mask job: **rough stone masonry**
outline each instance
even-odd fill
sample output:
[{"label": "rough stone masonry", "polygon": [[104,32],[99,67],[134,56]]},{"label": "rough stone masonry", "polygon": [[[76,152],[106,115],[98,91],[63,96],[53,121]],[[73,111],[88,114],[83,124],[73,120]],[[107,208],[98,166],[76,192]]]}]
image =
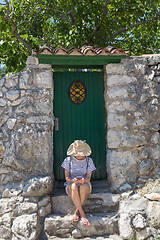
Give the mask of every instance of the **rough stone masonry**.
[{"label": "rough stone masonry", "polygon": [[[27,61],[25,69],[20,72],[5,78],[0,79],[0,235],[1,239],[24,240],[32,240],[37,239],[43,229],[43,218],[51,212],[51,202],[50,197],[53,185],[53,133],[54,121],[53,96],[54,92],[53,87],[53,78],[51,65],[43,64],[39,64],[35,57],[30,56]],[[160,133],[158,104],[160,93],[160,55],[149,55],[138,57],[130,57],[118,64],[110,64],[105,67],[105,90],[104,94],[106,113],[106,147],[107,151],[106,162],[109,182],[111,191],[124,191],[145,183],[150,178],[160,178],[160,164],[159,131]],[[141,216],[137,216],[141,220]]]}]

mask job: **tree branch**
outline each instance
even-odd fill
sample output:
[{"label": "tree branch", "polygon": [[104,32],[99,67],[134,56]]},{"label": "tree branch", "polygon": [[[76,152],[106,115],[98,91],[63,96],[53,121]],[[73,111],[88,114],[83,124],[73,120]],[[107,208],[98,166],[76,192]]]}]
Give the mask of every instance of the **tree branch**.
[{"label": "tree branch", "polygon": [[22,41],[22,43],[29,51],[31,55],[32,51],[32,50],[28,43],[27,43],[16,33],[17,27],[13,20],[12,19],[9,15],[9,4],[8,0],[5,0],[7,7],[7,11],[5,17],[6,17],[8,21],[12,26],[11,34],[15,36],[21,43]]},{"label": "tree branch", "polygon": [[131,25],[121,29],[116,32],[111,36],[107,36],[106,38],[114,38],[115,37],[120,33],[128,31],[130,29],[137,27],[146,23],[151,22],[157,20],[160,16],[159,17],[160,13],[160,12],[157,12],[156,16],[145,21],[144,21],[137,23]]},{"label": "tree branch", "polygon": [[99,23],[96,27],[92,32],[90,36],[90,38],[98,31],[99,31],[100,28],[102,23],[103,23],[104,19],[106,16],[106,11],[105,10],[108,4],[109,4],[109,0],[106,0],[105,4],[103,5],[102,10],[103,13],[101,19]]}]

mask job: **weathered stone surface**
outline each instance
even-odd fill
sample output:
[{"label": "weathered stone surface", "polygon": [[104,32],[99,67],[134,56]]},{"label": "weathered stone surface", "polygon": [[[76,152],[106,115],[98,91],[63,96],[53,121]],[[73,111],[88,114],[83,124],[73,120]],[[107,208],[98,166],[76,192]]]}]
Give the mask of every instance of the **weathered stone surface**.
[{"label": "weathered stone surface", "polygon": [[51,204],[50,203],[46,206],[42,206],[38,211],[38,215],[41,217],[43,217],[50,214],[51,212]]},{"label": "weathered stone surface", "polygon": [[8,189],[8,187],[5,187],[5,189],[2,194],[2,196],[3,198],[8,197],[6,198],[17,197],[19,195],[21,195],[19,194],[23,191],[18,189],[18,191],[16,188]]},{"label": "weathered stone surface", "polygon": [[149,220],[150,225],[157,228],[160,228],[160,202],[153,201],[149,201],[147,206],[146,213],[147,211],[147,216]]},{"label": "weathered stone surface", "polygon": [[[118,209],[118,205],[120,200],[120,196],[119,194],[103,193],[92,194],[94,193],[90,194],[89,195],[85,201],[84,206],[84,208],[85,212],[90,213],[95,212],[99,213],[102,212],[102,213],[106,211],[110,212],[115,211]],[[75,208],[75,207],[71,199],[68,195],[63,195],[59,196],[56,196],[52,197],[52,212],[56,214],[60,213],[61,214],[72,214]]]},{"label": "weathered stone surface", "polygon": [[147,199],[157,201],[155,200],[160,201],[160,193],[151,193],[149,194],[145,194],[145,196]]},{"label": "weathered stone surface", "polygon": [[152,233],[149,227],[146,228],[137,232],[136,235],[136,240],[142,240],[146,239],[152,235]]},{"label": "weathered stone surface", "polygon": [[34,72],[23,70],[21,73],[19,86],[21,90],[22,89],[28,89],[32,88],[33,84],[34,74]]},{"label": "weathered stone surface", "polygon": [[[2,141],[0,141],[0,157],[2,157],[4,152],[4,146]],[[0,173],[1,171],[1,166],[0,168]]]},{"label": "weathered stone surface", "polygon": [[117,216],[116,216],[112,214],[107,216],[107,215],[99,217],[97,216],[86,216],[89,220],[91,225],[89,228],[84,226],[83,226],[81,222],[75,223],[73,223],[72,219],[72,215],[68,215],[64,217],[63,217],[56,215],[51,215],[45,219],[44,227],[45,231],[48,236],[56,236],[67,237],[73,230],[78,228],[80,230],[81,234],[83,237],[88,236],[98,236],[110,234],[118,233],[118,231]]},{"label": "weathered stone surface", "polygon": [[[127,135],[127,132],[121,130],[117,131],[110,129],[108,132],[108,147],[110,148],[127,147],[132,147],[130,148],[136,147],[140,145],[146,144],[146,140],[145,136],[141,136],[139,133],[132,135],[134,134],[128,133]],[[115,124],[114,122],[113,125],[109,125],[111,126],[114,130],[116,122]],[[124,122],[120,121],[122,122],[125,126]],[[118,120],[117,121],[117,125],[118,125]],[[118,117],[116,118],[118,119]]]},{"label": "weathered stone surface", "polygon": [[133,228],[132,230],[131,224],[131,220],[129,214],[130,213],[123,213],[120,215],[119,222],[119,226],[120,236],[124,239],[133,239],[134,235]]},{"label": "weathered stone surface", "polygon": [[7,99],[11,100],[12,101],[16,100],[19,96],[19,94],[20,94],[18,90],[11,90],[7,92],[6,95]]},{"label": "weathered stone surface", "polygon": [[9,207],[9,203],[8,205],[9,200],[7,199],[2,199],[4,198],[0,199],[0,216],[1,216],[6,213],[10,212],[11,210]]},{"label": "weathered stone surface", "polygon": [[122,88],[118,88],[116,89],[112,89],[107,92],[109,98],[124,98],[128,97],[128,93],[126,89]]},{"label": "weathered stone surface", "polygon": [[31,214],[37,212],[38,208],[36,203],[24,202],[22,203],[17,203],[14,205],[13,205],[12,209],[13,217],[21,216],[22,215],[27,214]]},{"label": "weathered stone surface", "polygon": [[50,176],[45,176],[47,177],[35,177],[31,179],[26,182],[24,182],[23,195],[23,196],[27,197],[28,196],[42,196],[46,194],[51,192],[52,188],[52,180]]},{"label": "weathered stone surface", "polygon": [[47,131],[45,132],[30,131],[26,133],[24,132],[27,131],[27,126],[26,129],[22,128],[17,133],[13,134],[12,133],[12,137],[11,141],[6,144],[6,147],[3,159],[3,163],[4,165],[13,167],[20,171],[24,170],[31,173],[35,175],[45,175],[52,174],[52,165],[53,167],[52,158],[52,152],[51,147],[52,137],[51,133]]},{"label": "weathered stone surface", "polygon": [[39,59],[35,57],[31,56],[30,56],[27,58],[26,65],[38,65],[39,63]]},{"label": "weathered stone surface", "polygon": [[152,54],[154,55],[150,55],[148,59],[148,64],[151,65],[155,65],[159,63],[160,63],[160,54]]},{"label": "weathered stone surface", "polygon": [[82,237],[82,233],[81,233],[80,229],[76,228],[78,229],[74,229],[72,232],[72,235],[73,237],[78,239]]},{"label": "weathered stone surface", "polygon": [[138,214],[133,218],[132,222],[133,226],[137,229],[142,229],[146,227],[147,225],[145,218],[140,214]]},{"label": "weathered stone surface", "polygon": [[121,86],[126,85],[130,83],[135,82],[138,80],[134,77],[133,77],[126,75],[121,76],[119,75],[115,75],[111,76],[108,76],[107,83],[108,86],[111,87],[115,86],[116,84],[116,86],[123,85]]},{"label": "weathered stone surface", "polygon": [[128,214],[138,214],[140,212],[145,212],[145,211],[147,207],[147,200],[145,198],[141,197],[137,194],[134,195],[129,198],[130,199],[123,200],[120,204],[119,212],[123,214],[124,212]]},{"label": "weathered stone surface", "polygon": [[7,123],[8,129],[12,130],[13,129],[15,125],[17,120],[13,118],[12,119],[8,119]]},{"label": "weathered stone surface", "polygon": [[140,168],[139,167],[139,172],[141,176],[146,176],[152,168],[153,164],[150,160],[146,161],[141,161],[139,166]]},{"label": "weathered stone surface", "polygon": [[5,81],[5,78],[1,78],[0,81],[0,87],[2,87]]},{"label": "weathered stone surface", "polygon": [[3,225],[1,226],[0,227],[0,239],[3,239],[1,240],[6,239],[8,239],[6,240],[10,239],[11,235],[11,229]]},{"label": "weathered stone surface", "polygon": [[[108,163],[107,161],[108,176],[109,182],[113,183],[112,184],[112,188],[114,189],[117,189],[122,185],[126,183],[126,181],[131,182],[135,182],[137,177],[137,154],[129,151],[123,151],[123,152],[112,150],[108,150],[107,155]],[[116,169],[115,167],[116,165]]]},{"label": "weathered stone surface", "polygon": [[7,100],[2,98],[0,98],[0,107],[5,107],[7,104]]},{"label": "weathered stone surface", "polygon": [[8,78],[6,78],[5,87],[7,88],[11,88],[16,86],[17,84],[17,83],[14,79]]},{"label": "weathered stone surface", "polygon": [[4,108],[2,113],[3,113],[0,117],[0,127],[4,125],[9,118],[11,117],[12,113],[12,108],[10,107],[6,107]]},{"label": "weathered stone surface", "polygon": [[50,196],[46,196],[46,197],[42,199],[42,200],[38,202],[38,206],[39,208],[42,207],[47,206],[50,201],[51,201],[51,197]]},{"label": "weathered stone surface", "polygon": [[53,88],[53,84],[52,81],[53,83],[51,72],[48,70],[45,70],[41,71],[37,72],[37,73],[34,79],[35,85],[37,85],[39,87],[50,88],[48,89]]},{"label": "weathered stone surface", "polygon": [[12,231],[17,238],[23,240],[35,240],[39,232],[39,225],[38,221],[37,214],[32,214],[30,215],[23,215],[18,217],[14,219],[12,227]]},{"label": "weathered stone surface", "polygon": [[[11,212],[4,214],[1,219],[2,219],[2,221],[3,225],[4,225],[9,228],[11,227],[12,221],[12,216]],[[0,236],[1,236],[1,235],[0,234]]]},{"label": "weathered stone surface", "polygon": [[126,125],[126,118],[123,116],[119,116],[115,114],[108,114],[108,127],[109,125],[111,129],[112,128],[121,127]]}]

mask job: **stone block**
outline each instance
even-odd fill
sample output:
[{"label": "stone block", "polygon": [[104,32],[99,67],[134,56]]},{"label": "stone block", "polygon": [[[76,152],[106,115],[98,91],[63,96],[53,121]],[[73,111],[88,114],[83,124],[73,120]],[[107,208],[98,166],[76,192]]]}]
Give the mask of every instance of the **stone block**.
[{"label": "stone block", "polygon": [[151,226],[156,228],[160,228],[160,202],[154,201],[149,201],[147,207],[146,211],[149,222]]},{"label": "stone block", "polygon": [[130,239],[134,239],[134,233],[131,225],[131,221],[130,217],[128,213],[122,213],[121,215],[120,213],[119,224],[119,228],[120,236],[124,239],[128,240]]},{"label": "stone block", "polygon": [[118,233],[118,229],[117,216],[113,214],[107,215],[105,214],[100,217],[98,216],[93,215],[91,216],[87,215],[87,217],[91,224],[89,228],[82,225],[81,221],[76,223],[73,223],[72,219],[72,215],[67,215],[63,217],[62,217],[58,215],[51,215],[45,219],[44,227],[45,233],[46,233],[48,237],[54,236],[61,237],[69,237],[70,233],[74,231],[72,230],[79,229],[81,233],[82,237],[91,236],[100,236],[114,234]]},{"label": "stone block", "polygon": [[137,214],[133,219],[132,222],[133,226],[137,229],[142,229],[146,227],[147,225],[146,220],[141,214]]},{"label": "stone block", "polygon": [[148,64],[149,66],[156,65],[160,63],[160,54],[153,54],[149,56],[148,54]]},{"label": "stone block", "polygon": [[19,239],[24,240],[36,240],[40,230],[39,222],[38,221],[37,214],[27,214],[18,217],[13,220],[12,231],[15,236]]},{"label": "stone block", "polygon": [[4,86],[5,78],[1,78],[0,81],[0,86],[2,89],[3,84]]},{"label": "stone block", "polygon": [[43,217],[49,215],[51,212],[51,203],[50,203],[46,206],[42,206],[38,211],[38,215],[41,217]]},{"label": "stone block", "polygon": [[52,180],[50,176],[45,176],[47,177],[35,177],[31,179],[30,179],[26,182],[24,182],[23,192],[23,196],[27,197],[30,196],[42,196],[46,194],[51,192],[52,191],[52,187],[53,185]]},{"label": "stone block", "polygon": [[114,89],[115,88],[112,89],[107,91],[107,94],[109,98],[115,99],[124,98],[128,97],[128,93],[126,89],[122,88],[118,88]]},{"label": "stone block", "polygon": [[[3,224],[4,225],[9,228],[11,228],[12,222],[12,215],[10,211],[9,213],[7,213],[2,216],[2,220]],[[0,234],[0,236],[1,236],[1,235]]]},{"label": "stone block", "polygon": [[151,230],[148,226],[147,228],[141,230],[137,232],[136,233],[136,240],[143,240],[148,239],[148,236],[149,238],[152,234]]},{"label": "stone block", "polygon": [[[140,145],[145,145],[147,143],[146,140],[145,136],[141,136],[141,135],[138,131],[137,136],[135,133],[131,135],[132,134],[121,130],[119,130],[117,131],[110,129],[108,132],[107,137],[108,135],[107,141],[108,139],[108,147],[111,148],[125,147],[134,148]],[[115,128],[114,124],[113,126],[113,129]]]},{"label": "stone block", "polygon": [[41,70],[40,72],[40,70],[35,74],[34,81],[35,86],[42,88],[53,89],[53,83],[52,72],[49,70],[43,70],[43,71]]},{"label": "stone block", "polygon": [[113,129],[120,127],[121,129],[121,127],[126,125],[127,121],[126,122],[126,117],[121,115],[113,114],[108,114],[108,120],[107,118],[108,122],[108,126],[111,128],[115,128]]},{"label": "stone block", "polygon": [[6,98],[11,101],[14,101],[19,98],[20,92],[17,90],[11,90],[6,93]]},{"label": "stone block", "polygon": [[107,112],[109,113],[113,113],[125,111],[124,107],[123,107],[122,103],[117,100],[118,101],[115,101],[110,104],[107,103],[108,107]]},{"label": "stone block", "polygon": [[113,189],[118,189],[126,183],[135,183],[137,178],[137,153],[135,153],[128,151],[123,151],[123,152],[112,150],[108,150],[107,155],[107,163],[108,179],[110,184]]},{"label": "stone block", "polygon": [[51,200],[50,196],[46,196],[46,197],[42,199],[42,200],[38,202],[38,206],[39,208],[42,207],[49,205],[48,204]]},{"label": "stone block", "polygon": [[9,199],[2,199],[4,198],[0,199],[0,216],[1,216],[11,211],[11,209],[9,207],[9,203],[8,205]]},{"label": "stone block", "polygon": [[147,205],[147,200],[143,197],[141,197],[137,194],[134,195],[127,199],[123,200],[120,204],[119,213],[122,214],[124,213],[135,216],[135,215],[146,211]]},{"label": "stone block", "polygon": [[0,98],[0,107],[5,107],[7,104],[7,100],[2,98]]},{"label": "stone block", "polygon": [[[102,213],[106,211],[108,212],[112,212],[117,210],[120,199],[120,195],[118,194],[102,193],[92,194],[94,193],[90,194],[89,195],[85,201],[84,206],[84,211],[87,213],[93,213],[97,212],[98,213]],[[52,212],[55,214],[73,214],[75,207],[70,197],[66,195],[60,195],[62,196],[58,196],[52,197]]]},{"label": "stone block", "polygon": [[9,130],[12,130],[13,129],[15,125],[17,120],[13,118],[9,118],[11,119],[8,119],[7,124]]},{"label": "stone block", "polygon": [[151,169],[152,169],[153,165],[152,161],[149,160],[147,161],[144,160],[140,162],[139,168],[139,172],[140,176],[148,176]]},{"label": "stone block", "polygon": [[27,214],[31,214],[37,212],[38,208],[36,203],[27,202],[23,202],[21,203],[17,203],[14,205],[13,205],[12,209],[13,217],[21,216],[22,215]]},{"label": "stone block", "polygon": [[8,88],[12,88],[16,86],[17,84],[17,83],[14,79],[10,78],[6,78],[5,87]]},{"label": "stone block", "polygon": [[137,82],[137,78],[133,76],[123,75],[119,76],[121,75],[114,75],[110,76],[109,74],[107,81],[107,83],[108,87],[121,86],[127,85],[133,83]]},{"label": "stone block", "polygon": [[5,240],[6,238],[6,240],[10,239],[10,238],[12,234],[11,229],[10,228],[3,225],[1,226],[0,227],[0,239]]},{"label": "stone block", "polygon": [[38,65],[39,63],[39,59],[35,57],[31,56],[30,56],[27,58],[26,65]]},{"label": "stone block", "polygon": [[12,134],[12,138],[11,141],[6,144],[5,152],[3,156],[3,163],[5,166],[9,166],[14,167],[19,171],[26,171],[24,172],[32,173],[32,175],[48,175],[48,174],[52,175],[53,168],[52,157],[51,159],[52,153],[51,145],[52,139],[51,132],[47,131],[28,131],[26,126],[21,129],[20,128],[18,132],[14,132],[14,134]]},{"label": "stone block", "polygon": [[115,75],[119,74],[117,75],[123,75],[127,74],[127,68],[123,65],[125,64],[118,63],[120,64],[110,64],[106,65],[107,76],[108,75],[112,75],[117,74]]}]

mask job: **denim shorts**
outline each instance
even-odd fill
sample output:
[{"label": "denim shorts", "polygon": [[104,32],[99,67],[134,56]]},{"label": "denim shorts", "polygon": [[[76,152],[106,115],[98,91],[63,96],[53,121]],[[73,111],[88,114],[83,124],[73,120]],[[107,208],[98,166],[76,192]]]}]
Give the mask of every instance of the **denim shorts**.
[{"label": "denim shorts", "polygon": [[[71,183],[67,183],[65,188],[67,195],[71,196],[68,194],[68,188]],[[92,191],[92,186],[90,182],[86,182],[89,184],[90,190],[90,194]],[[79,186],[80,186],[80,183],[76,184]]]}]

